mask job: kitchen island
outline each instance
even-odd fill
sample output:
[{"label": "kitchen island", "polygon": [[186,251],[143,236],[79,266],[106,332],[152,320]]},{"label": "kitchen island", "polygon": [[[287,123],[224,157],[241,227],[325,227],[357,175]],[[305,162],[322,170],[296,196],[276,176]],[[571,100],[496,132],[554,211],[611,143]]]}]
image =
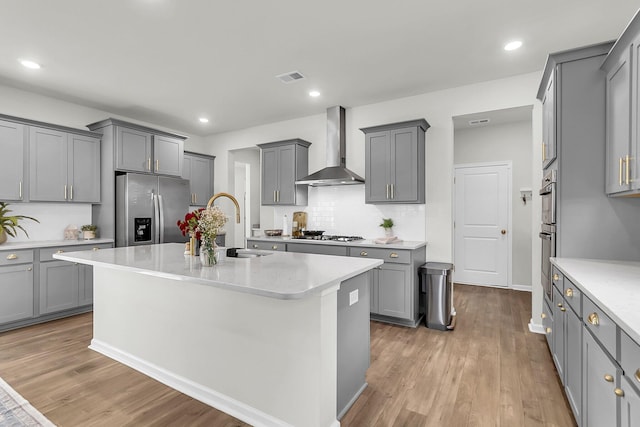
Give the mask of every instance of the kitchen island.
[{"label": "kitchen island", "polygon": [[277,252],[262,256],[243,259],[227,258],[213,267],[202,267],[197,257],[183,256],[183,244],[163,244],[84,252],[57,254],[56,258],[94,266],[94,333],[90,348],[132,367],[161,382],[253,425],[260,426],[338,426],[337,416],[352,404],[365,387],[364,374],[369,362],[368,314],[370,270],[383,263],[379,260]]}]

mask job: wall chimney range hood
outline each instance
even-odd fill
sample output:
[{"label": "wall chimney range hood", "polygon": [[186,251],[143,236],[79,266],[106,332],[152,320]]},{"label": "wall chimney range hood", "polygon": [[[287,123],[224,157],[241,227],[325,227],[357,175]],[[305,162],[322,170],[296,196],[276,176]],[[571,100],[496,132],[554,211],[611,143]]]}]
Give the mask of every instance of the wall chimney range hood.
[{"label": "wall chimney range hood", "polygon": [[326,167],[295,182],[295,184],[304,184],[312,186],[328,186],[343,185],[364,184],[364,179],[358,175],[346,168],[345,108],[339,106],[335,106],[327,109],[327,135],[326,158]]}]

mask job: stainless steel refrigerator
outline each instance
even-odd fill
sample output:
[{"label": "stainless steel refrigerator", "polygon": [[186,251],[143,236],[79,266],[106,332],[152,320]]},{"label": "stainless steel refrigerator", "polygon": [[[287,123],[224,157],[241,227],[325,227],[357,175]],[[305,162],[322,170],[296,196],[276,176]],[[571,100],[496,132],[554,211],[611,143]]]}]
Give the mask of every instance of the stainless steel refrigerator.
[{"label": "stainless steel refrigerator", "polygon": [[184,237],[176,224],[178,220],[182,220],[189,210],[190,196],[189,181],[184,179],[150,175],[130,173],[116,177],[116,247],[124,246],[143,245],[172,242],[186,242],[188,238]]}]

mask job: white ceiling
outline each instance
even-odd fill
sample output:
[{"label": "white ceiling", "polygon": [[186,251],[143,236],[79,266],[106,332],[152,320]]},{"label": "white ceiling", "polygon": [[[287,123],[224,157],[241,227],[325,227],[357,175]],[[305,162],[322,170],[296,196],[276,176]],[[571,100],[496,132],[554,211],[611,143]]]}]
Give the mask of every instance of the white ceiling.
[{"label": "white ceiling", "polygon": [[[331,104],[353,107],[390,99],[541,70],[549,53],[617,38],[639,6],[630,0],[482,0],[437,1],[433,0],[237,0],[233,1],[209,0],[1,0],[0,17],[0,84],[37,92],[188,133],[205,135],[324,112]],[[286,86],[274,76],[296,70],[307,78]],[[43,64],[41,71],[25,70],[16,59],[31,58]],[[524,42],[522,49],[509,53],[502,49],[503,44],[516,37]],[[307,96],[312,88],[322,92],[318,99]],[[202,115],[212,119],[205,126],[196,120]]]}]

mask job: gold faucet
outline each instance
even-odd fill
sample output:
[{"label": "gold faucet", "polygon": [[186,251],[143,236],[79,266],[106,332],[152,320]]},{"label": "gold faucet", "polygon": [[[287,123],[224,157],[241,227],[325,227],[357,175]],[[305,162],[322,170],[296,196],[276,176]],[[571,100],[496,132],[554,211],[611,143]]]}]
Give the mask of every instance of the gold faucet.
[{"label": "gold faucet", "polygon": [[216,194],[210,198],[207,204],[207,208],[210,208],[215,200],[220,197],[224,197],[228,198],[235,204],[236,212],[236,222],[239,223],[241,222],[240,217],[240,209],[239,204],[236,198],[232,195],[228,193],[222,192]]}]

